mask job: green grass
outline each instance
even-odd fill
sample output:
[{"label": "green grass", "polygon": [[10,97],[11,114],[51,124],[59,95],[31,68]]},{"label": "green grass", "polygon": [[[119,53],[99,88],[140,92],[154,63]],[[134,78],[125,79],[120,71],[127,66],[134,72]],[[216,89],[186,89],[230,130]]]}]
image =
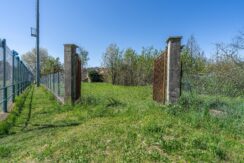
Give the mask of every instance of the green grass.
[{"label": "green grass", "polygon": [[[88,84],[86,83],[82,85],[83,98],[75,106],[63,106],[56,102],[53,96],[43,88],[38,88],[28,89],[27,96],[21,109],[21,114],[16,115],[16,119],[6,132],[1,132],[0,145],[0,158],[1,162],[186,162],[242,162],[244,158],[244,98],[231,99],[223,97],[193,96],[188,94],[184,94],[178,105],[163,106],[152,101],[151,87],[133,87],[113,86],[109,84]],[[217,116],[212,116],[209,112],[210,109],[220,110],[225,114]]]}]

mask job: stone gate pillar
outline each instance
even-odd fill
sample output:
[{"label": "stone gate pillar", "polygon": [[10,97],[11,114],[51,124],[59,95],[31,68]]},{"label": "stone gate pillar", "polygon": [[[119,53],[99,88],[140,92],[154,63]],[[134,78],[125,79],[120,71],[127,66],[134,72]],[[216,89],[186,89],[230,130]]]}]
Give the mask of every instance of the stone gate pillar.
[{"label": "stone gate pillar", "polygon": [[76,52],[77,46],[73,44],[65,44],[64,47],[64,87],[65,91],[64,98],[65,103],[73,103],[80,98],[81,92],[80,88],[81,82],[81,77],[79,67],[80,69],[80,61],[79,57]]},{"label": "stone gate pillar", "polygon": [[168,52],[167,61],[167,78],[166,97],[166,103],[176,103],[180,97],[181,92],[180,88],[181,80],[181,63],[180,59],[181,47],[181,41],[182,37],[171,37],[167,40],[168,48],[167,54]]}]

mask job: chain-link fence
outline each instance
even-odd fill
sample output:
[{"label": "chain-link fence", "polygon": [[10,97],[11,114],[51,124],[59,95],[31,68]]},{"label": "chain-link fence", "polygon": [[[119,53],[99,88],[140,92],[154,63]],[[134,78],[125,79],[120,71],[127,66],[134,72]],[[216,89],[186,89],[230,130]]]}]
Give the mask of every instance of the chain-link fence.
[{"label": "chain-link fence", "polygon": [[204,60],[201,58],[196,58],[191,57],[187,60],[182,60],[182,76],[181,85],[182,95],[180,101],[183,109],[192,109],[207,116],[210,115],[214,117],[218,117],[225,118],[222,120],[227,120],[227,122],[235,121],[240,118],[243,113],[244,103],[243,99],[244,95],[244,69],[240,66],[230,60],[218,61],[212,61]]},{"label": "chain-link fence", "polygon": [[54,73],[42,76],[41,79],[41,83],[49,90],[62,102],[64,101],[64,73],[62,72],[56,72],[58,73]]},{"label": "chain-link fence", "polygon": [[25,89],[29,85],[30,85],[33,78],[32,74],[25,65],[18,57],[18,53],[9,49],[6,44],[6,40],[0,40],[0,109],[7,113],[11,105],[14,101],[16,96],[20,95]]},{"label": "chain-link fence", "polygon": [[[244,97],[244,63],[242,59],[235,55],[233,56],[221,51],[218,46],[215,55],[208,59],[204,55],[194,43],[194,41],[186,46],[182,51],[181,55],[182,69],[182,73],[181,88],[183,92],[187,92],[196,95],[206,95],[212,97],[222,96],[231,98],[238,97]],[[228,51],[228,53],[233,51],[226,50]],[[237,52],[235,50],[233,54]]]},{"label": "chain-link fence", "polygon": [[224,96],[229,97],[233,97],[244,96],[244,71],[240,69],[234,69],[233,67],[233,69],[225,70],[226,73],[212,71],[212,72],[199,73],[183,72],[181,87],[183,92],[187,92],[204,95]]}]

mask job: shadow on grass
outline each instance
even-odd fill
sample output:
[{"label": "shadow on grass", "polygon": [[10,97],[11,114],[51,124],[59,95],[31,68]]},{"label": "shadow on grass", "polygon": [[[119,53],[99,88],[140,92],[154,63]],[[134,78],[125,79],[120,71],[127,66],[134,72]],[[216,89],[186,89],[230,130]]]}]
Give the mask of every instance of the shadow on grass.
[{"label": "shadow on grass", "polygon": [[34,90],[34,86],[31,91],[30,102],[29,101],[28,112],[28,116],[25,122],[25,124],[23,128],[22,129],[22,130],[26,129],[30,121],[31,117],[32,106],[33,98]]},{"label": "shadow on grass", "polygon": [[[37,128],[34,128],[22,130],[22,133],[25,133],[35,131],[49,129],[63,128],[70,127],[75,127],[80,125],[82,123],[80,122],[69,122],[71,123],[55,124],[33,124],[31,125]],[[6,135],[0,135],[0,138],[3,138],[11,135],[15,135],[18,133],[16,132],[12,132]]]},{"label": "shadow on grass", "polygon": [[81,122],[68,122],[70,123],[56,124],[32,124],[32,126],[38,127],[36,128],[25,130],[25,132],[28,132],[38,130],[49,129],[60,128],[69,127],[73,127],[77,126],[81,124]]},{"label": "shadow on grass", "polygon": [[[32,88],[26,88],[28,89],[24,91],[24,92],[20,97],[16,98],[15,106],[13,110],[9,115],[6,120],[1,122],[0,125],[0,137],[4,137],[5,135],[9,135],[11,134],[10,131],[11,128],[16,125],[16,121],[17,119],[21,114],[25,103],[28,96],[30,92],[31,91],[27,90]],[[32,85],[31,87],[33,87]]]}]

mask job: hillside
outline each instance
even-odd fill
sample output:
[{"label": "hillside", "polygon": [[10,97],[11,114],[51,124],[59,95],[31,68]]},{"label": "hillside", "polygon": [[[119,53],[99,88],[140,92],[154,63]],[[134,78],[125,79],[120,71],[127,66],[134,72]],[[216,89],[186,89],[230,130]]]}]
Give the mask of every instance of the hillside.
[{"label": "hillside", "polygon": [[[0,158],[1,162],[65,162],[69,161],[74,162],[182,162],[188,161],[193,162],[205,161],[210,162],[241,162],[244,158],[244,100],[240,98],[230,99],[223,97],[211,97],[205,96],[197,97],[185,94],[182,98],[179,105],[175,106],[165,106],[155,103],[152,99],[151,87],[133,87],[113,86],[109,84],[88,84],[86,83],[82,85],[82,100],[74,106],[63,106],[56,102],[53,96],[43,88],[37,88],[33,86],[27,90],[25,94],[17,100],[15,108],[16,112],[9,116],[8,123],[4,122],[0,122]],[[18,108],[22,111],[20,115],[16,114]],[[12,123],[16,118],[15,124],[11,127]]]}]

